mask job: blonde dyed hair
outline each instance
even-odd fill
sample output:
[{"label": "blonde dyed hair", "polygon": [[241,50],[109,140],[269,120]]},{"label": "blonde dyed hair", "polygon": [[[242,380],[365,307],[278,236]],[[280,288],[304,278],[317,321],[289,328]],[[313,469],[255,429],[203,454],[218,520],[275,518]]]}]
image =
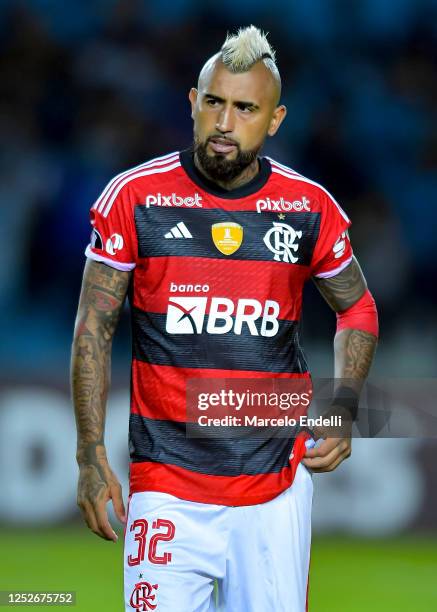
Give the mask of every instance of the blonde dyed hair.
[{"label": "blonde dyed hair", "polygon": [[248,71],[257,62],[261,60],[277,79],[279,75],[275,59],[275,52],[267,40],[267,35],[255,26],[252,25],[245,28],[240,28],[236,34],[228,34],[226,39],[220,51],[221,60],[228,70],[235,73],[244,72]]}]

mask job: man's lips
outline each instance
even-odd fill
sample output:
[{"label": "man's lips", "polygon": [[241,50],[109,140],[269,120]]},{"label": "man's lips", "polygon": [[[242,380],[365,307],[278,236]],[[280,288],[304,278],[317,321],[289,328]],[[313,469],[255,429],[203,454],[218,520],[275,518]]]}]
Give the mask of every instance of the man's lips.
[{"label": "man's lips", "polygon": [[215,153],[228,153],[232,151],[237,148],[236,143],[230,140],[223,138],[213,138],[209,140],[209,144]]}]

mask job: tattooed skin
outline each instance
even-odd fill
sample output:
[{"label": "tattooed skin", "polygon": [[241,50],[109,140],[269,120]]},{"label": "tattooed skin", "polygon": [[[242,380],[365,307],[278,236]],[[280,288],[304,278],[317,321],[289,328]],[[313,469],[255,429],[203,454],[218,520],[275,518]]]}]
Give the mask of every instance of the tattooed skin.
[{"label": "tattooed skin", "polygon": [[[336,333],[334,343],[336,390],[340,387],[350,387],[358,396],[370,369],[377,343],[377,337],[361,330],[345,328]],[[332,405],[326,416],[332,416],[337,415],[342,417],[342,426],[337,430],[324,431],[323,427],[314,429],[314,438],[324,438],[323,442],[316,448],[308,449],[303,460],[304,465],[314,472],[329,472],[337,468],[339,464],[351,455],[351,431],[352,425],[350,412],[340,403]],[[367,285],[357,261],[354,257],[352,262],[340,273],[334,277],[326,279],[314,279],[315,284],[329,305],[337,312],[345,310],[357,302],[366,291]]]},{"label": "tattooed skin", "polygon": [[345,310],[354,304],[365,292],[367,288],[367,284],[360,267],[355,257],[353,257],[351,262],[342,272],[331,278],[322,279],[314,277],[313,280],[318,289],[331,308],[337,312]]},{"label": "tattooed skin", "polygon": [[[119,484],[108,463],[103,440],[105,420],[106,402],[110,379],[110,366],[112,342],[130,281],[130,273],[116,270],[103,264],[88,260],[85,268],[72,349],[71,372],[71,387],[77,427],[77,459],[80,469],[78,492],[78,503],[83,511],[99,502],[105,503],[112,496],[108,491],[112,488],[119,489]],[[98,534],[106,537],[104,529],[99,529],[97,512],[90,517],[85,514],[88,525]]]},{"label": "tattooed skin", "polygon": [[335,377],[344,379],[364,381],[368,375],[377,345],[377,340],[375,336],[362,330],[350,329],[344,329],[337,333],[334,341],[335,359]]},{"label": "tattooed skin", "polygon": [[[334,343],[335,359],[335,371],[334,375],[336,379],[348,379],[348,385],[354,388],[359,393],[369,372],[372,360],[376,349],[377,341],[376,337],[369,333],[360,330],[344,329],[336,334]],[[367,284],[357,260],[353,257],[352,262],[340,273],[332,278],[320,279],[315,278],[314,282],[322,295],[328,303],[337,313],[347,309],[359,300],[367,289]]]}]

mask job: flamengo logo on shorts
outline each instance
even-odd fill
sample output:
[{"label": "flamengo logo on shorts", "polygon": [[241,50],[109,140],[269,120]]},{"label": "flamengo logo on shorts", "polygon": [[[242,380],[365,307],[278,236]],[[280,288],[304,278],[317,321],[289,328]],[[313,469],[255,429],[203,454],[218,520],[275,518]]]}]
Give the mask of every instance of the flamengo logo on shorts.
[{"label": "flamengo logo on shorts", "polygon": [[151,585],[150,583],[143,581],[135,584],[130,600],[130,606],[134,609],[144,612],[150,610],[155,610],[157,607],[157,603],[154,602],[156,598],[156,594],[152,594],[152,591],[158,589],[158,584]]},{"label": "flamengo logo on shorts", "polygon": [[258,213],[265,211],[282,212],[290,212],[294,211],[296,212],[305,211],[310,212],[310,201],[304,195],[301,200],[296,200],[292,202],[286,200],[282,197],[278,200],[273,200],[269,198],[257,200],[256,205],[256,209]]},{"label": "flamengo logo on shorts", "polygon": [[[204,328],[204,324],[207,307],[209,312],[206,328],[206,334],[225,334],[231,332],[240,335],[245,323],[251,335],[270,337],[275,336],[279,330],[278,318],[280,310],[279,304],[272,300],[266,300],[264,304],[254,299],[239,299],[236,304],[229,298],[187,297],[177,297],[169,297],[166,324],[166,331],[171,334],[201,334]],[[257,321],[261,322],[260,329],[256,326]]]},{"label": "flamengo logo on shorts", "polygon": [[186,197],[184,198],[174,193],[170,195],[163,195],[159,193],[155,195],[148,195],[145,200],[145,204],[148,209],[151,205],[163,207],[194,207],[194,206],[202,208],[202,198],[197,192],[192,196]]}]

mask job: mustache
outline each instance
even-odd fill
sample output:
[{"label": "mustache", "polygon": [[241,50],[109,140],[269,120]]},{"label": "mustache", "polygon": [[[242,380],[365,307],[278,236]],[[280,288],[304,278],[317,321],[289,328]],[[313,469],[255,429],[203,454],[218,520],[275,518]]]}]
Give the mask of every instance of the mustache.
[{"label": "mustache", "polygon": [[231,138],[226,137],[221,134],[215,134],[217,135],[212,135],[208,137],[205,143],[206,144],[213,140],[225,141],[227,143],[234,145],[239,148],[240,148],[240,144],[238,142]]}]

